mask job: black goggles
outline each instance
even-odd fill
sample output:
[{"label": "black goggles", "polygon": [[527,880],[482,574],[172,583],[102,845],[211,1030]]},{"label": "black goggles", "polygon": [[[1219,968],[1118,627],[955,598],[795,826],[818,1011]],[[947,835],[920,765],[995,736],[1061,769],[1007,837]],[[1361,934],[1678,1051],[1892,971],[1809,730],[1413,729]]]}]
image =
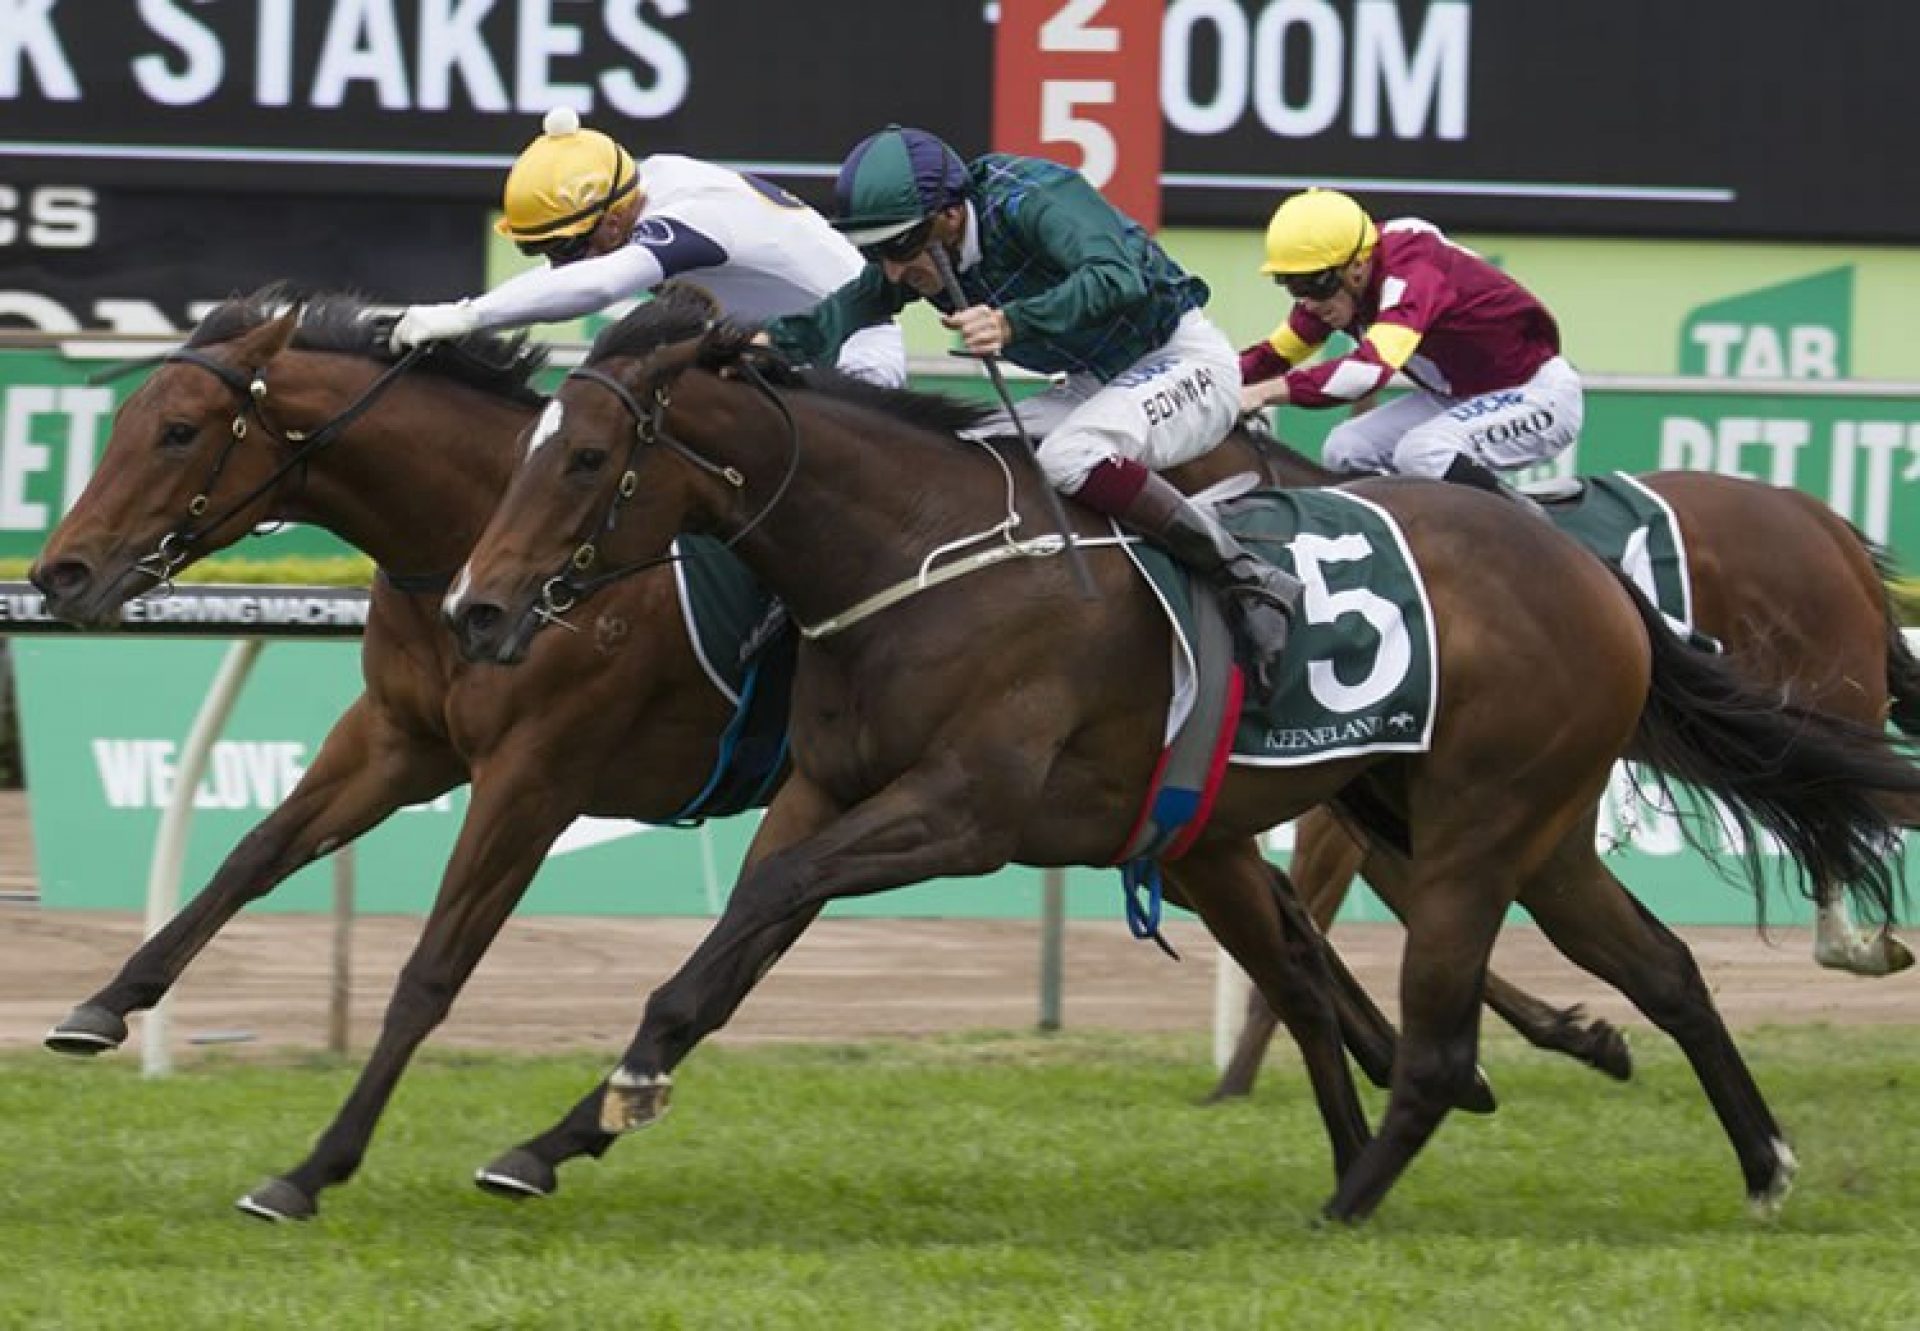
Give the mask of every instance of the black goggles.
[{"label": "black goggles", "polygon": [[1329,299],[1342,288],[1343,266],[1305,274],[1275,274],[1274,281],[1285,288],[1289,295],[1295,298],[1320,301]]},{"label": "black goggles", "polygon": [[902,264],[909,262],[919,255],[928,245],[934,223],[934,218],[927,218],[906,231],[892,237],[859,247],[862,257],[870,263],[890,262]]},{"label": "black goggles", "polygon": [[595,226],[575,234],[544,240],[520,240],[515,243],[522,254],[532,257],[543,257],[555,265],[562,265],[576,261],[587,254],[594,232],[597,228],[597,221]]}]

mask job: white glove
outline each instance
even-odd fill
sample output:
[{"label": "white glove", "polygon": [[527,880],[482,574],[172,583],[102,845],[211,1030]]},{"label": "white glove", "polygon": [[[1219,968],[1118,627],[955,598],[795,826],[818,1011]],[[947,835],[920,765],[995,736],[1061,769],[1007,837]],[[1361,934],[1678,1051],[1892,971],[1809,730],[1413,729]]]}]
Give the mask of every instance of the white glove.
[{"label": "white glove", "polygon": [[394,326],[390,341],[394,351],[403,352],[433,341],[460,338],[476,330],[478,320],[472,311],[470,299],[457,302],[411,306],[406,308]]}]

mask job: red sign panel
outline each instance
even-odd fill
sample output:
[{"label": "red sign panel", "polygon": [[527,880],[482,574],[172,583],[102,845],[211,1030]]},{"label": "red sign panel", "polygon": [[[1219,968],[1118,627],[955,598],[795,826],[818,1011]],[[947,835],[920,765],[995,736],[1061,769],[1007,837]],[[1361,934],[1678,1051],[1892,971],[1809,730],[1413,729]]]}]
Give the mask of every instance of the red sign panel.
[{"label": "red sign panel", "polygon": [[1001,0],[996,41],[993,140],[996,150],[1046,157],[1078,168],[1115,205],[1151,229],[1159,226],[1162,137],[1158,69],[1162,0]]}]

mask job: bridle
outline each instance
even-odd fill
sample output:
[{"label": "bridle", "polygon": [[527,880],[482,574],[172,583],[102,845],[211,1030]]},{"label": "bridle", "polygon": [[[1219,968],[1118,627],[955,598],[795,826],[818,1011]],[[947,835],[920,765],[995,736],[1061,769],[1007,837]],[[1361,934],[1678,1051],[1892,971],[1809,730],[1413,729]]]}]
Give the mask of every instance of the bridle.
[{"label": "bridle", "polygon": [[[301,469],[304,484],[306,462],[376,404],[391,385],[425,353],[425,348],[411,348],[350,405],[312,432],[278,427],[264,412],[268,389],[263,370],[256,369],[250,377],[196,349],[182,346],[166,354],[160,362],[193,365],[211,374],[235,394],[239,406],[229,426],[229,437],[187,507],[187,520],[162,536],[155,549],[134,563],[132,571],[148,574],[162,594],[171,587],[172,574],[191,557],[194,546],[278,485],[292,470]],[[236,447],[248,436],[250,417],[266,435],[288,450],[288,456],[265,478],[210,519],[206,518],[213,492]]]},{"label": "bridle", "polygon": [[[581,539],[561,570],[543,583],[540,600],[532,612],[540,621],[579,631],[562,618],[582,600],[613,583],[658,566],[702,558],[673,551],[585,576],[599,560],[598,542],[614,531],[621,511],[638,489],[637,465],[643,448],[656,445],[668,448],[697,469],[744,493],[747,477],[736,467],[713,462],[665,430],[664,423],[672,397],[667,383],[656,384],[645,406],[623,382],[590,366],[570,370],[566,378],[592,383],[615,396],[635,423],[627,444],[623,469],[597,525]],[[789,407],[750,360],[737,361],[742,377],[773,405],[788,428],[789,456],[785,473],[764,506],[718,548],[729,551],[764,521],[784,496],[799,468],[800,431]]]}]

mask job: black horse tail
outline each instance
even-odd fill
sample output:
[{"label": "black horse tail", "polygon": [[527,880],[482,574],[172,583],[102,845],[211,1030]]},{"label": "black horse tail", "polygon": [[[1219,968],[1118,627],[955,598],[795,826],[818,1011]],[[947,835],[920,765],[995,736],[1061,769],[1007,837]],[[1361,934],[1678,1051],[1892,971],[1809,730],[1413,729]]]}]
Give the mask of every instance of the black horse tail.
[{"label": "black horse tail", "polygon": [[1891,588],[1899,575],[1888,552],[1854,529],[1856,534],[1872,559],[1882,586],[1887,637],[1887,683],[1890,700],[1890,720],[1906,735],[1920,740],[1920,663],[1905,638]]},{"label": "black horse tail", "polygon": [[[1920,769],[1910,751],[1883,731],[1800,707],[1747,683],[1724,659],[1685,646],[1638,589],[1622,575],[1652,645],[1652,683],[1629,757],[1651,765],[1658,773],[1718,796],[1743,845],[1745,875],[1755,888],[1762,927],[1765,922],[1765,871],[1755,825],[1769,833],[1802,873],[1801,889],[1809,895],[1820,880],[1845,886],[1859,917],[1891,924],[1906,904],[1897,830],[1875,796],[1920,794]],[[1699,839],[1703,830],[1682,819],[1687,837],[1713,862],[1720,852]]]}]

